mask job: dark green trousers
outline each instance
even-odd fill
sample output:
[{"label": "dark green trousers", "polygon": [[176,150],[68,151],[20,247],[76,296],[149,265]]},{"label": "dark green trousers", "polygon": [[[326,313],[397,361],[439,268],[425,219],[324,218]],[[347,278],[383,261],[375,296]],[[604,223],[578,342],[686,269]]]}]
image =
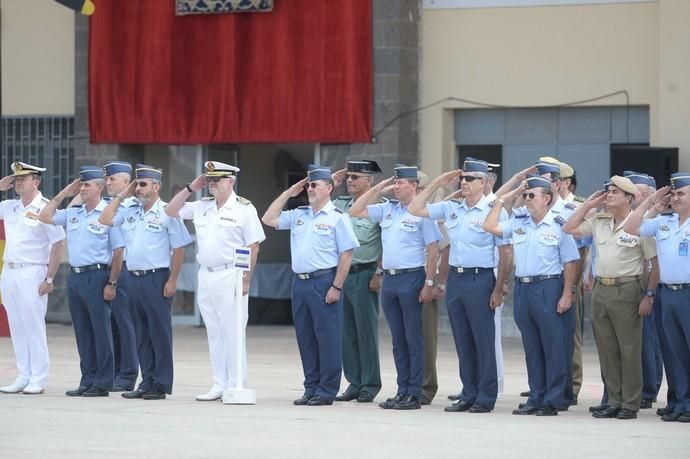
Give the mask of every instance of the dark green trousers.
[{"label": "dark green trousers", "polygon": [[344,391],[348,394],[358,394],[366,391],[375,397],[381,389],[381,382],[378,343],[378,323],[379,313],[377,293],[369,290],[369,283],[375,271],[374,269],[367,269],[354,273],[349,273],[344,284],[343,345],[343,372],[350,386]]}]

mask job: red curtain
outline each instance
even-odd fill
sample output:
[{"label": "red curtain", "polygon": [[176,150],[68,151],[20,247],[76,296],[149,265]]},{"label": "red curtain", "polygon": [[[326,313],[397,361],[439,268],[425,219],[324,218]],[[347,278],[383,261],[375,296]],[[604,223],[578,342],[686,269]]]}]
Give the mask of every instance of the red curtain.
[{"label": "red curtain", "polygon": [[372,121],[372,37],[371,0],[276,0],[273,12],[267,13],[175,16],[173,0],[124,1],[120,0],[99,0],[97,10],[90,20],[89,65],[89,117],[91,141],[95,143],[153,143],[176,144],[233,143],[353,143],[370,141]]}]

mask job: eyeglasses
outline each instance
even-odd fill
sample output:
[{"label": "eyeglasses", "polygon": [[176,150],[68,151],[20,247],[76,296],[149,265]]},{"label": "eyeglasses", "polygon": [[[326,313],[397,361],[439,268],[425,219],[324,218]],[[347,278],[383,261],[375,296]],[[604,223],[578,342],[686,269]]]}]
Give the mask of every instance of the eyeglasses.
[{"label": "eyeglasses", "polygon": [[480,177],[473,176],[467,175],[463,175],[462,178],[462,180],[467,181],[465,182],[470,183],[476,180],[480,179]]},{"label": "eyeglasses", "polygon": [[346,179],[356,180],[365,176],[362,175],[350,174],[346,174]]},{"label": "eyeglasses", "polygon": [[545,194],[540,193],[536,194],[532,192],[528,192],[530,193],[522,193],[522,197],[526,200],[529,199],[531,200],[535,198],[535,196],[544,196]]}]

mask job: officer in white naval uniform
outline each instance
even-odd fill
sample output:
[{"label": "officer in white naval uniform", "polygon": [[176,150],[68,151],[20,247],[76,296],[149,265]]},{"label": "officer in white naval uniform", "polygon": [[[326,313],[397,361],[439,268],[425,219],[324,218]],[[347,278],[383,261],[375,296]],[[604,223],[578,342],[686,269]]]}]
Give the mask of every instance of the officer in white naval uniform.
[{"label": "officer in white naval uniform", "polygon": [[[235,194],[234,187],[239,168],[216,161],[206,161],[206,171],[178,193],[166,207],[166,214],[194,220],[198,246],[197,261],[201,264],[198,276],[198,303],[207,331],[214,383],[208,392],[195,398],[200,401],[213,401],[221,398],[224,390],[236,385],[235,358],[238,351],[235,344],[236,317],[235,308],[240,306],[243,312],[242,329],[246,328],[248,316],[248,295],[252,272],[255,267],[260,243],[266,238],[256,210],[249,200]],[[251,251],[251,271],[244,273],[231,268],[236,247],[249,247]],[[243,275],[243,300],[241,305],[236,305],[234,288],[237,275]],[[199,191],[207,185],[211,197],[192,202],[184,202],[193,193]],[[246,375],[246,352],[242,356],[243,374]]]},{"label": "officer in white naval uniform", "polygon": [[7,191],[13,187],[19,198],[0,201],[0,219],[4,220],[7,244],[3,256],[4,265],[0,286],[4,305],[7,312],[16,362],[19,373],[13,384],[0,388],[0,392],[11,393],[39,394],[44,391],[49,371],[49,356],[46,337],[45,318],[48,294],[53,291],[53,278],[58,268],[65,235],[63,228],[41,223],[38,219],[38,214],[48,201],[40,193],[41,173],[47,169],[16,161],[11,166],[13,174],[0,180],[0,191]]}]

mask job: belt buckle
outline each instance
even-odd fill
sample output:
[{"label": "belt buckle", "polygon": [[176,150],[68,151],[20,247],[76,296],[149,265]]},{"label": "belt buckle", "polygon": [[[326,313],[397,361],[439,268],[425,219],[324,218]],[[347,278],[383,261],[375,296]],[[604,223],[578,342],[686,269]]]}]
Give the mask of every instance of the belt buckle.
[{"label": "belt buckle", "polygon": [[604,278],[602,277],[599,279],[602,284],[608,286],[612,286],[616,285],[616,279],[612,278]]},{"label": "belt buckle", "polygon": [[390,269],[389,271],[388,269],[388,274],[392,275],[396,275],[396,273],[397,273],[395,269]]},{"label": "belt buckle", "polygon": [[521,283],[530,283],[531,281],[530,277],[520,277],[519,279]]},{"label": "belt buckle", "polygon": [[464,269],[461,267],[456,267],[456,272],[459,273],[464,273]]},{"label": "belt buckle", "polygon": [[82,270],[78,267],[74,267],[73,270],[76,273],[81,273]]},{"label": "belt buckle", "polygon": [[308,280],[309,278],[309,274],[298,274],[298,278],[302,280]]},{"label": "belt buckle", "polygon": [[682,290],[682,286],[677,284],[671,284],[670,283],[669,288],[674,291]]}]

